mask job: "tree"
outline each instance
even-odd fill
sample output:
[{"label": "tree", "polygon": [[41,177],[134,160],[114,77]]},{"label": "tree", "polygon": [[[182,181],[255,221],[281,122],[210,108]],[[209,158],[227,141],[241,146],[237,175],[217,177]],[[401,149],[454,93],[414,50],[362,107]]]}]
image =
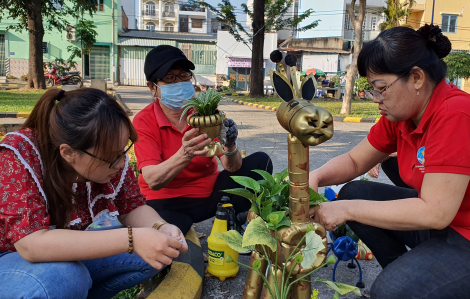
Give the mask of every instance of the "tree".
[{"label": "tree", "polygon": [[447,66],[447,78],[453,83],[456,78],[461,78],[465,80],[470,79],[470,54],[466,52],[453,52],[443,59]]},{"label": "tree", "polygon": [[354,44],[352,56],[352,63],[347,67],[346,82],[345,93],[340,114],[351,114],[351,102],[353,95],[354,84],[356,79],[358,70],[357,66],[357,62],[358,56],[362,48],[363,42],[363,25],[366,9],[366,0],[360,0],[358,14],[355,14],[355,8],[356,0],[351,0],[351,4],[347,9],[348,14],[354,30]]},{"label": "tree", "polygon": [[[379,25],[380,31],[384,31],[388,29],[400,26],[400,21],[407,18],[411,16],[411,12],[407,9],[412,7],[415,2],[414,0],[405,0],[404,2],[400,2],[397,0],[387,0],[387,7],[381,11],[385,16],[387,20]],[[405,24],[401,26],[403,26],[412,28],[413,27],[407,24]]]},{"label": "tree", "polygon": [[61,32],[67,28],[70,24],[68,21],[69,17],[78,18],[87,12],[91,15],[96,9],[96,2],[92,0],[74,0],[70,1],[60,0],[18,0],[14,1],[8,0],[0,0],[0,22],[3,17],[11,18],[19,23],[8,26],[7,29],[13,29],[19,32],[23,30],[28,30],[29,34],[29,60],[28,81],[27,86],[31,88],[45,89],[45,80],[43,74],[43,58],[42,47],[43,37],[46,30],[50,31],[55,29]]},{"label": "tree", "polygon": [[298,31],[305,31],[314,28],[319,24],[317,20],[305,26],[298,28],[299,24],[313,13],[313,9],[309,9],[297,16],[286,16],[294,0],[254,0],[252,11],[246,4],[242,4],[243,11],[252,19],[252,32],[247,31],[238,21],[234,12],[235,8],[230,2],[230,0],[223,0],[218,5],[218,9],[203,1],[192,0],[191,2],[209,9],[216,15],[217,20],[224,24],[236,41],[241,42],[248,46],[252,52],[252,63],[251,82],[250,97],[256,98],[264,96],[263,83],[264,78],[263,65],[264,39],[265,32],[277,31],[289,28],[295,29]]}]

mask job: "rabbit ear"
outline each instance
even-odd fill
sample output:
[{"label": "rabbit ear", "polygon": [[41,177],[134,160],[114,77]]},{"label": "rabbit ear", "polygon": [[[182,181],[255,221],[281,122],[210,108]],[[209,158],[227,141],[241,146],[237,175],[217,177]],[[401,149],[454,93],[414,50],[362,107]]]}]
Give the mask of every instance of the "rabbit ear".
[{"label": "rabbit ear", "polygon": [[313,99],[315,95],[316,89],[316,82],[312,74],[310,74],[310,75],[304,78],[302,83],[301,90],[302,94],[302,98],[309,101]]},{"label": "rabbit ear", "polygon": [[273,85],[276,92],[283,101],[290,102],[294,97],[294,90],[293,90],[291,85],[284,76],[281,75],[277,72],[273,72],[275,71],[271,70],[271,79],[272,85]]}]

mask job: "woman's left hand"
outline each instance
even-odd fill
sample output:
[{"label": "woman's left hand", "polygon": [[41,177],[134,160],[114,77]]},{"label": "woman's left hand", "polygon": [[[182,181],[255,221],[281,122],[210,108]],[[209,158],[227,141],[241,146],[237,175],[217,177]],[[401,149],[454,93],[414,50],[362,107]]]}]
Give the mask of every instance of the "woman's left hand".
[{"label": "woman's left hand", "polygon": [[332,231],[338,226],[342,224],[348,220],[346,207],[347,201],[334,201],[332,202],[325,202],[311,208],[309,212],[310,217],[314,219],[314,221],[324,226],[327,231]]},{"label": "woman's left hand", "polygon": [[172,237],[176,239],[181,242],[183,246],[182,247],[180,251],[184,253],[188,251],[188,246],[185,239],[183,234],[180,229],[176,226],[171,224],[163,224],[158,230],[162,233]]},{"label": "woman's left hand", "polygon": [[225,143],[225,147],[230,148],[234,146],[235,145],[238,134],[238,129],[236,123],[231,119],[227,118],[223,124],[226,129]]}]

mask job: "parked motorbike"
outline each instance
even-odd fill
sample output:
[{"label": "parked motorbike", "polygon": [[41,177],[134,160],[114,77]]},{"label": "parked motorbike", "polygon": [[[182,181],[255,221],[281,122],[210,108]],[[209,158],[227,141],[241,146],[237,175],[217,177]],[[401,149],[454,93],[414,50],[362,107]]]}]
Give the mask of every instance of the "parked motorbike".
[{"label": "parked motorbike", "polygon": [[57,66],[53,66],[53,68],[48,72],[44,74],[47,87],[51,87],[55,85],[78,85],[80,88],[83,84],[82,78],[80,76],[80,72],[77,71],[73,72],[65,72],[61,75],[60,76],[57,72]]}]

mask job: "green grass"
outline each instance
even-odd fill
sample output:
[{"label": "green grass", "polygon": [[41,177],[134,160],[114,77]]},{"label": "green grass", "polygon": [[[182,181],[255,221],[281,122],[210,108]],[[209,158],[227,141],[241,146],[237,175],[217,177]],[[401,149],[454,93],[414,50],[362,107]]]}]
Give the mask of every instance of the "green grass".
[{"label": "green grass", "polygon": [[[370,100],[354,100],[351,105],[351,114],[348,116],[355,117],[374,118],[378,118],[381,116],[377,105]],[[342,100],[333,100],[316,99],[311,102],[314,104],[322,107],[326,109],[334,116],[346,116],[340,114],[342,104]],[[274,107],[279,107],[281,103],[281,99],[277,97],[268,97],[260,98],[256,99],[247,97],[229,97],[229,98],[262,105]]]},{"label": "green grass", "polygon": [[31,112],[34,106],[39,99],[47,90],[30,90],[22,88],[23,89],[9,90],[0,90],[0,112]]}]

